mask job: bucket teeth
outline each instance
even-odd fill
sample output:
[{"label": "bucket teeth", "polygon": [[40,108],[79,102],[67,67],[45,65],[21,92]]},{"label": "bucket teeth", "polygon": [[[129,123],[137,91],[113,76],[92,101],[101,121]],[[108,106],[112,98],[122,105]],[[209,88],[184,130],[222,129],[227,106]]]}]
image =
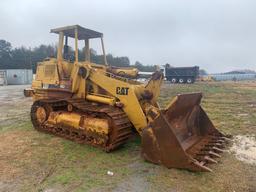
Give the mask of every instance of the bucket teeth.
[{"label": "bucket teeth", "polygon": [[212,142],[205,145],[205,146],[209,147],[213,147],[224,148],[225,147],[223,143],[219,143],[213,142],[215,143]]},{"label": "bucket teeth", "polygon": [[212,156],[219,158],[222,156],[212,151],[209,151],[209,154]]},{"label": "bucket teeth", "polygon": [[[209,156],[218,157],[216,158],[222,157],[217,153],[219,153],[223,152],[219,150],[222,150],[216,147],[205,147],[201,149],[196,155],[201,156]],[[213,151],[214,149],[215,151],[215,152]]]},{"label": "bucket teeth", "polygon": [[231,142],[233,140],[227,137],[221,137],[221,139],[225,140],[227,142]]},{"label": "bucket teeth", "polygon": [[212,163],[213,163],[217,164],[218,162],[210,157],[209,156],[205,156],[204,159],[209,162]]},{"label": "bucket teeth", "polygon": [[203,151],[213,151],[217,153],[221,153],[226,151],[224,150],[214,146],[210,147],[206,147],[208,146],[204,147],[204,148],[200,150]]},{"label": "bucket teeth", "polygon": [[212,136],[212,140],[221,140],[225,142],[227,142],[231,141],[231,139],[225,136]]},{"label": "bucket teeth", "polygon": [[212,141],[216,141],[224,143],[228,143],[232,141],[233,140],[227,137],[223,136],[218,137],[214,136],[213,138],[212,136]]},{"label": "bucket teeth", "polygon": [[214,159],[212,158],[208,155],[200,155],[196,157],[196,161],[197,160],[200,162],[205,162],[204,165],[205,167],[205,164],[210,163],[212,163],[217,164],[218,162]]},{"label": "bucket teeth", "polygon": [[211,136],[211,140],[220,140],[224,141],[225,140],[221,137],[215,136]]},{"label": "bucket teeth", "polygon": [[225,142],[225,140],[219,139],[215,139],[209,142],[215,143],[219,143],[224,144]]},{"label": "bucket teeth", "polygon": [[221,153],[225,151],[225,150],[219,148],[214,146],[214,147],[211,148],[217,152],[220,152]]},{"label": "bucket teeth", "polygon": [[210,167],[204,166],[205,162],[203,161],[200,162],[196,161],[192,163],[195,165],[196,165],[196,166],[201,168],[202,170],[212,172],[212,169],[208,168]]}]

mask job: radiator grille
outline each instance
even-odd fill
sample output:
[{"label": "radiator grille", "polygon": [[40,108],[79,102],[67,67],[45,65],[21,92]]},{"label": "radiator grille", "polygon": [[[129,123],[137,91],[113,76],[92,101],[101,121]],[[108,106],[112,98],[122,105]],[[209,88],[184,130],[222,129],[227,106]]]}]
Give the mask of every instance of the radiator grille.
[{"label": "radiator grille", "polygon": [[45,77],[53,77],[55,74],[55,66],[53,65],[45,65],[45,71],[44,69],[45,74]]}]

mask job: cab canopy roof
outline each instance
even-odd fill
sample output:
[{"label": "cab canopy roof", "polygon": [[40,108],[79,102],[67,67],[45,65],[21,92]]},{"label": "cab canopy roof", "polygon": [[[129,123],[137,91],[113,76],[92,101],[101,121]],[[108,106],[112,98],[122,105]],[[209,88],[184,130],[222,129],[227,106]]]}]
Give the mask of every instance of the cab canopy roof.
[{"label": "cab canopy roof", "polygon": [[51,31],[49,32],[59,34],[61,32],[63,32],[65,36],[66,36],[70,37],[75,38],[75,29],[77,29],[78,33],[78,39],[81,40],[94,38],[98,38],[103,37],[103,34],[99,32],[95,31],[82,27],[78,25],[72,25],[74,26],[59,27],[61,28],[51,29]]}]

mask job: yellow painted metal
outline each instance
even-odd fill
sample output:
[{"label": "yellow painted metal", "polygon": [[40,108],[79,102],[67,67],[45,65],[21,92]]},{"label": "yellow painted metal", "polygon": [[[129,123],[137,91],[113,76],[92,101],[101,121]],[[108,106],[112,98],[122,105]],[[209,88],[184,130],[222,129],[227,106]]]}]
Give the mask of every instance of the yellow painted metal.
[{"label": "yellow painted metal", "polygon": [[85,99],[86,97],[86,80],[80,77],[79,80],[79,88],[77,94],[78,97],[81,98]]},{"label": "yellow painted metal", "polygon": [[120,76],[122,76],[130,78],[137,78],[138,76],[138,72],[140,71],[136,68],[130,67],[110,67],[108,70],[108,72],[110,72]]},{"label": "yellow painted metal", "polygon": [[63,60],[62,63],[61,63],[64,75],[63,74],[64,78],[68,79],[66,78],[70,78],[71,72],[73,67],[73,63],[69,62],[65,60]]},{"label": "yellow painted metal", "polygon": [[64,34],[65,33],[61,32],[59,34],[59,44],[58,48],[57,57],[58,62],[62,63],[61,62],[63,58],[62,55],[63,44],[64,42]]},{"label": "yellow painted metal", "polygon": [[[95,70],[91,70],[91,72],[89,78],[92,82],[102,87],[106,90],[112,95],[120,100],[120,102],[124,105],[123,109],[126,113],[130,120],[138,131],[140,133],[142,129],[146,127],[147,125],[147,120],[145,115],[137,98],[134,90],[136,85],[133,85],[123,81],[117,80],[119,79],[112,78],[106,75],[101,71],[97,70],[93,69]],[[128,91],[127,95],[122,95],[117,93],[117,88],[124,88],[128,89]]]},{"label": "yellow painted metal", "polygon": [[47,119],[47,117],[45,109],[43,107],[39,107],[36,112],[36,115],[39,122],[42,123]]},{"label": "yellow painted metal", "polygon": [[85,128],[86,130],[91,132],[95,132],[99,134],[106,135],[108,134],[110,130],[109,129],[109,124],[107,119],[103,119],[88,117],[84,117],[81,122],[81,127]]},{"label": "yellow painted metal", "polygon": [[106,56],[105,51],[104,43],[103,39],[103,35],[101,38],[102,52],[103,50],[104,64],[107,65],[108,65]]},{"label": "yellow painted metal", "polygon": [[[93,132],[104,135],[105,133],[105,135],[109,133],[109,124],[107,119],[103,119],[86,116],[82,116],[81,114],[73,112],[51,112],[47,121],[48,124],[56,125],[60,125],[64,126],[71,127],[78,129],[83,129],[87,131]],[[41,119],[45,118],[43,117],[45,116],[41,115],[42,111],[43,110],[39,109]]]},{"label": "yellow painted metal", "polygon": [[66,112],[62,112],[64,113],[59,113],[56,117],[56,124],[59,124],[68,126],[76,128],[80,128],[79,127],[81,116],[80,114],[71,112],[72,113]]},{"label": "yellow painted metal", "polygon": [[87,66],[80,63],[76,63],[75,61],[71,74],[71,78],[70,78],[72,82],[72,92],[75,93],[79,93],[80,97],[85,98],[85,89],[86,83],[85,79],[87,78],[84,78],[78,74],[80,66],[81,67],[82,67],[86,69],[86,70],[88,74],[90,70]]},{"label": "yellow painted metal", "polygon": [[57,70],[57,62],[53,61],[49,60],[51,61],[45,61],[38,64],[37,69],[36,77],[36,81],[41,81],[41,83],[46,84],[58,84],[59,82],[59,78]]},{"label": "yellow painted metal", "polygon": [[145,102],[142,105],[143,110],[144,108],[144,112],[147,118],[148,122],[149,123],[153,122],[155,118],[157,118],[160,114],[160,109],[147,102]]},{"label": "yellow painted metal", "polygon": [[75,28],[75,61],[77,64],[78,60],[78,30],[79,29]]},{"label": "yellow painted metal", "polygon": [[[143,107],[143,95],[145,92],[150,93],[156,98],[159,95],[161,80],[150,80],[147,86],[127,81],[124,79],[120,79],[113,77],[106,72],[106,68],[89,62],[80,62],[70,65],[64,62],[63,61],[68,76],[70,76],[70,81],[72,87],[70,91],[78,98],[83,98],[92,101],[112,105],[114,105],[116,101],[120,101],[124,106],[123,108],[130,120],[138,131],[139,132],[147,126],[148,120],[144,112],[145,110]],[[38,87],[45,83],[50,84],[55,84],[60,82],[56,71],[51,79],[48,80],[43,72],[41,72],[39,66],[37,77],[33,84],[37,85],[32,87],[36,88],[40,88]],[[79,75],[78,72],[80,67],[84,67],[88,73],[88,77],[84,78]],[[121,95],[117,93],[117,87],[121,88],[125,88],[129,91],[127,95]],[[50,64],[57,67],[57,63],[56,60],[51,60]],[[88,95],[88,87],[92,87],[92,91]],[[47,63],[46,62],[42,64],[42,67],[46,67]]]},{"label": "yellow painted metal", "polygon": [[90,52],[89,39],[86,39],[84,40],[85,44],[85,61],[91,62],[90,61]]},{"label": "yellow painted metal", "polygon": [[[83,34],[79,34],[78,28],[73,26],[66,28],[60,28],[56,31],[59,35],[59,42],[57,59],[51,58],[42,62],[38,65],[36,79],[33,81],[32,88],[38,89],[38,94],[40,91],[40,95],[34,94],[34,99],[50,97],[52,95],[59,98],[64,89],[71,92],[65,95],[65,97],[72,94],[72,97],[77,98],[82,98],[86,100],[111,105],[115,105],[115,102],[122,103],[124,110],[132,123],[139,133],[147,126],[149,120],[147,116],[147,111],[154,111],[154,108],[150,109],[145,103],[148,103],[153,106],[156,106],[156,98],[158,97],[160,90],[160,85],[162,82],[162,78],[152,78],[146,86],[143,85],[135,81],[130,80],[126,77],[136,77],[138,73],[138,70],[133,68],[112,67],[107,65],[106,57],[104,56],[104,61],[106,65],[101,65],[90,62],[89,57],[90,57],[89,50],[89,38],[81,39]],[[72,34],[72,36],[75,40],[75,61],[74,63],[64,60],[62,54],[64,37],[68,34]],[[86,60],[84,61],[78,61],[78,40],[84,40]],[[57,116],[64,122],[71,123],[77,124],[79,117],[74,114],[67,116],[63,114]],[[41,94],[44,85],[48,85],[60,89],[59,91]],[[103,35],[100,36],[103,52],[105,56],[105,50],[103,42]],[[119,77],[120,73],[125,73],[125,78]],[[74,32],[70,32],[71,28],[73,28]],[[65,30],[69,30],[66,34]]]},{"label": "yellow painted metal", "polygon": [[64,74],[65,74],[63,70],[62,59],[63,61],[62,56],[63,56],[62,53],[63,46],[64,40],[64,34],[65,33],[61,32],[59,34],[59,43],[57,57],[58,66],[57,70],[59,78],[62,79]]},{"label": "yellow painted metal", "polygon": [[115,98],[110,98],[106,97],[103,95],[99,96],[101,95],[94,95],[88,94],[86,97],[87,100],[101,103],[111,105],[113,106],[115,104],[116,100]]},{"label": "yellow painted metal", "polygon": [[42,85],[45,84],[59,85],[61,81],[58,74],[58,68],[61,64],[62,72],[64,74],[60,75],[66,78],[70,78],[71,72],[73,68],[73,64],[69,62],[65,61],[61,61],[61,62],[59,65],[57,59],[53,58],[49,58],[44,61],[39,63],[38,62],[35,80],[32,81],[32,88],[42,88]]},{"label": "yellow painted metal", "polygon": [[33,80],[32,83],[32,89],[41,88],[42,86],[42,81],[38,80]]},{"label": "yellow painted metal", "polygon": [[157,100],[159,96],[160,92],[161,85],[163,81],[164,76],[160,72],[158,73],[154,73],[147,85],[145,86],[145,90],[150,91],[148,92],[152,92],[153,95],[151,101],[153,103],[157,103]]}]

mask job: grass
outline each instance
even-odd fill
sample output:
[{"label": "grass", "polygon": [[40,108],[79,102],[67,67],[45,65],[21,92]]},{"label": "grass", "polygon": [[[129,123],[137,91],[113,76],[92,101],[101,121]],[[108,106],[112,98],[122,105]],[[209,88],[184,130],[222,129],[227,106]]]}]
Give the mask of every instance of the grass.
[{"label": "grass", "polygon": [[256,134],[256,130],[251,128],[256,126],[256,111],[255,106],[250,103],[255,102],[256,94],[256,87],[252,88],[246,84],[232,83],[228,82],[226,83],[213,83],[207,84],[199,83],[192,86],[182,85],[166,86],[163,88],[165,93],[160,96],[160,100],[161,106],[164,106],[169,102],[165,99],[172,97],[177,94],[181,92],[185,93],[188,92],[203,92],[204,98],[203,96],[202,105],[206,111],[210,118],[218,128],[226,133],[233,134],[243,134],[247,133],[252,134]]},{"label": "grass", "polygon": [[[81,145],[59,138],[34,131],[28,116],[23,117],[23,121],[7,120],[12,123],[4,124],[0,122],[0,138],[5,139],[14,135],[16,136],[13,143],[20,147],[18,151],[13,150],[10,154],[6,153],[3,155],[5,160],[0,161],[5,165],[17,171],[11,179],[10,183],[16,183],[15,189],[19,191],[43,191],[49,189],[64,191],[144,191],[182,191],[187,192],[200,191],[204,192],[227,191],[256,191],[256,185],[255,166],[249,165],[239,161],[231,154],[227,153],[224,154],[219,164],[213,167],[214,173],[195,173],[184,170],[170,169],[145,162],[140,156],[140,139],[138,136],[118,150],[111,153],[104,153],[99,149],[89,146]],[[227,82],[223,83],[199,83],[192,85],[164,85],[159,99],[160,106],[165,106],[173,96],[179,93],[194,92],[203,92],[204,96],[201,104],[215,125],[219,129],[223,132],[234,135],[243,134],[249,134],[256,135],[256,123],[255,110],[256,87],[251,83],[232,83]],[[111,171],[115,174],[112,176],[107,175],[107,171]],[[5,150],[12,149],[11,142]]]},{"label": "grass", "polygon": [[[44,183],[39,185],[34,188],[39,189],[55,188],[60,185],[63,187],[68,189],[70,186],[77,191],[84,191],[100,186],[107,186],[111,187],[114,183],[119,182],[131,173],[128,167],[132,160],[137,159],[139,149],[138,140],[140,138],[136,138],[133,142],[129,143],[123,148],[119,150],[112,153],[106,153],[102,152],[102,150],[88,146],[80,145],[70,141],[64,140],[58,138],[60,141],[53,151],[50,150],[50,153],[48,153],[48,157],[44,157],[44,163],[48,165],[43,167],[48,167],[52,164],[56,165],[54,172]],[[111,177],[107,175],[107,171],[113,171],[115,176]],[[59,152],[57,157],[54,152],[52,152],[56,150],[60,151]],[[134,149],[136,153],[132,152]],[[27,189],[25,187],[25,192]]]}]

